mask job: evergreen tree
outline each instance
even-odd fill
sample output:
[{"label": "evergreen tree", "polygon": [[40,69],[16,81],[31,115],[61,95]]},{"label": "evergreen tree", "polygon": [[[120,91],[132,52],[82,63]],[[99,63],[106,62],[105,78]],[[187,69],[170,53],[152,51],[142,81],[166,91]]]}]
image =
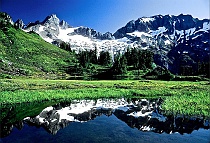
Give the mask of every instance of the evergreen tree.
[{"label": "evergreen tree", "polygon": [[78,56],[79,63],[80,63],[82,67],[87,68],[89,66],[90,62],[89,52],[87,50],[85,51],[79,51]]},{"label": "evergreen tree", "polygon": [[152,67],[153,61],[154,63],[153,56],[154,56],[152,52],[148,50],[144,50],[142,53],[142,57],[141,55],[143,62],[143,66],[145,66],[141,68],[145,69],[143,68],[151,69]]},{"label": "evergreen tree", "polygon": [[70,44],[63,42],[60,43],[60,48],[70,52],[72,52]]},{"label": "evergreen tree", "polygon": [[127,60],[127,64],[128,66],[132,66],[134,62],[133,60],[132,53],[131,54],[132,50],[129,48],[127,48],[127,50],[124,54]]},{"label": "evergreen tree", "polygon": [[125,56],[123,55],[117,55],[115,59],[115,61],[111,69],[112,73],[115,74],[125,74],[127,71],[127,60]]},{"label": "evergreen tree", "polygon": [[132,58],[131,57],[134,68],[138,68],[139,66],[139,53],[137,49],[138,48],[133,48],[131,52],[131,56]]},{"label": "evergreen tree", "polygon": [[122,74],[127,73],[127,60],[125,56],[123,55],[120,59],[120,73]]},{"label": "evergreen tree", "polygon": [[135,48],[131,49],[129,49],[124,53],[126,54],[124,54],[127,60],[127,65],[129,66],[133,66],[135,70],[136,69],[139,69],[137,70],[144,69],[142,70],[149,68],[147,69],[151,69],[152,68],[153,60],[154,62],[153,57],[153,53],[151,51],[147,50],[143,50]]},{"label": "evergreen tree", "polygon": [[89,52],[90,58],[90,62],[94,64],[97,64],[98,63],[97,58],[97,48],[96,46],[94,50],[90,50]]},{"label": "evergreen tree", "polygon": [[111,56],[109,52],[107,51],[101,51],[99,57],[98,62],[100,65],[107,66],[111,64],[112,63],[111,58]]}]

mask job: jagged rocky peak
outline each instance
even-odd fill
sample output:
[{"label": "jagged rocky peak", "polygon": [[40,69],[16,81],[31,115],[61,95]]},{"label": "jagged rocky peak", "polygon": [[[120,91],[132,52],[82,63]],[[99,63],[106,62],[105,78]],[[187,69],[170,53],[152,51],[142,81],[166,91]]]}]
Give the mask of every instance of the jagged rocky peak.
[{"label": "jagged rocky peak", "polygon": [[199,20],[194,18],[190,15],[185,15],[181,14],[179,15],[173,19],[171,20],[175,21],[175,29],[180,30],[186,30],[192,28],[197,27],[197,21]]},{"label": "jagged rocky peak", "polygon": [[26,24],[24,24],[22,19],[18,19],[14,24],[15,27],[21,29],[23,29],[25,25]]},{"label": "jagged rocky peak", "polygon": [[61,22],[60,19],[54,14],[53,14],[48,16],[43,20],[45,21],[39,22],[41,21],[37,21],[34,23],[30,23],[26,26],[25,30],[28,31],[33,31],[37,32],[40,36],[44,38],[57,39],[56,35],[57,36],[58,36],[60,32],[59,28],[64,29],[66,29],[70,27],[68,23],[62,20]]},{"label": "jagged rocky peak", "polygon": [[62,20],[59,24],[59,26],[63,29],[71,28],[71,27],[66,21]]},{"label": "jagged rocky peak", "polygon": [[58,17],[57,18],[56,14],[52,14],[52,15],[46,17],[44,21],[43,22],[42,21],[43,25],[54,24],[57,26],[59,25],[60,21]]},{"label": "jagged rocky peak", "polygon": [[106,39],[111,40],[115,39],[115,38],[111,32],[107,32],[104,34],[103,35],[102,39]]},{"label": "jagged rocky peak", "polygon": [[[26,26],[25,30],[28,31],[34,31],[41,35],[44,38],[49,38],[50,43],[52,43],[52,41],[59,39],[59,34],[64,34],[61,32],[64,32],[66,37],[70,36],[79,35],[90,38],[91,39],[107,40],[111,40],[115,39],[112,33],[108,32],[104,34],[100,33],[93,29],[88,27],[84,27],[82,26],[73,28],[73,27],[69,25],[66,21],[62,20],[60,22],[60,19],[54,14],[51,15],[46,17],[44,21],[42,22],[37,21],[34,23],[30,23]],[[64,31],[66,30],[70,32],[65,33]],[[68,43],[68,39],[63,41],[67,41]],[[62,38],[61,40],[63,40]]]},{"label": "jagged rocky peak", "polygon": [[54,25],[55,26],[59,26],[60,22],[59,18],[56,18],[58,17],[54,14],[53,14],[49,16],[48,16],[44,19],[45,20],[41,22],[38,20],[34,22],[29,22],[26,27],[26,28],[30,28],[31,26],[35,26],[39,25],[48,26]]}]

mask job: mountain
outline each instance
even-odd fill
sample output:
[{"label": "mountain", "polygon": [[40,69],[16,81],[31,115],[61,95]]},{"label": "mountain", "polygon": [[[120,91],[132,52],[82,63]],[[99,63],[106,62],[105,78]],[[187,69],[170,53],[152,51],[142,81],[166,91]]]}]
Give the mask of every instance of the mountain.
[{"label": "mountain", "polygon": [[192,74],[198,67],[199,63],[210,63],[210,20],[208,19],[201,20],[194,18],[190,15],[186,15],[180,14],[179,16],[175,16],[165,15],[166,16],[158,15],[150,17],[146,17],[140,18],[135,21],[131,21],[126,24],[126,26],[121,28],[114,33],[115,38],[117,39],[126,37],[132,41],[137,42],[140,47],[144,47],[152,50],[155,54],[155,64],[165,67],[171,71],[175,74]]},{"label": "mountain", "polygon": [[[199,20],[198,18],[194,18],[190,15],[185,15],[181,14],[177,16],[169,15],[158,15],[150,17],[143,17],[129,22],[123,27],[119,29],[113,34],[109,32],[103,34],[93,29],[86,27],[72,27],[64,21],[60,21],[55,14],[49,16],[42,22],[29,23],[24,29],[26,32],[33,31],[39,34],[45,41],[58,45],[62,41],[70,43],[72,49],[76,51],[88,49],[92,49],[97,48],[98,52],[103,51],[109,51],[113,57],[115,55],[118,53],[123,53],[129,48],[133,48],[148,49],[154,52],[154,57],[156,65],[159,65],[168,69],[174,74],[191,75],[195,74],[198,70],[198,68],[209,67],[210,49],[210,19]],[[203,69],[203,71],[207,69],[206,68]]]},{"label": "mountain", "polygon": [[59,20],[55,14],[46,17],[44,21],[41,22],[37,21],[33,23],[29,23],[24,29],[24,31],[28,32],[33,31],[37,33],[46,41],[53,44],[58,45],[63,41],[69,43],[70,43],[72,51],[73,50],[77,51],[88,49],[95,49],[96,46],[98,48],[98,52],[102,51],[107,50],[111,52],[112,50],[112,55],[116,54],[117,52],[122,50],[126,48],[127,46],[126,41],[125,43],[123,39],[116,40],[112,34],[113,33],[108,32],[104,34],[100,33],[93,29],[86,27],[81,26],[79,27],[73,27],[71,26],[63,20]]},{"label": "mountain", "polygon": [[[2,73],[9,73],[12,71],[19,71],[24,67],[25,69],[25,64],[29,66],[34,66],[41,71],[53,72],[63,68],[70,64],[67,62],[57,62],[64,64],[58,68],[55,63],[51,63],[53,58],[54,62],[61,59],[55,56],[52,58],[49,52],[51,49],[45,47],[51,47],[60,54],[66,54],[63,56],[63,61],[68,61],[72,64],[68,58],[73,59],[74,56],[52,45],[53,44],[59,46],[62,41],[70,44],[71,50],[78,52],[84,50],[92,50],[97,49],[98,54],[102,51],[108,51],[114,60],[115,55],[126,52],[129,48],[138,48],[143,50],[148,49],[154,53],[154,63],[159,66],[163,67],[174,74],[183,75],[201,75],[210,76],[209,72],[210,54],[210,20],[208,19],[199,20],[198,18],[194,18],[190,15],[185,15],[181,14],[177,16],[169,15],[157,15],[149,17],[143,17],[129,22],[123,27],[119,29],[113,34],[109,32],[103,34],[91,28],[82,26],[78,27],[73,27],[63,20],[61,20],[54,14],[46,17],[42,22],[38,21],[25,25],[23,21],[19,19],[15,22],[13,22],[10,16],[1,14],[1,48],[1,52],[5,54],[1,56],[1,63],[7,70],[5,68],[1,68]],[[38,62],[36,63],[37,59],[29,60],[24,59],[27,56],[34,59],[33,52],[29,54],[28,51],[34,51],[38,50],[30,50],[32,47],[44,47],[42,52],[48,49],[46,55],[50,57],[41,60],[48,61],[48,62]],[[6,64],[12,61],[11,63],[16,63],[22,60],[21,64],[17,64],[20,68],[14,69]],[[36,64],[49,63],[53,65],[44,64],[37,68]],[[8,29],[5,30],[5,23],[11,25]],[[12,47],[10,53],[6,47]],[[17,52],[23,46],[24,50]],[[29,67],[27,67],[27,71],[31,71]],[[20,72],[15,72],[12,74],[16,74]],[[6,41],[4,37],[8,37]],[[11,51],[15,51],[11,54]],[[10,57],[7,59],[4,57]],[[22,63],[24,66],[20,66]],[[49,68],[43,68],[47,66]],[[46,41],[45,43],[42,39]],[[31,44],[34,46],[29,46]]]},{"label": "mountain", "polygon": [[[103,40],[111,40],[114,38],[110,32],[108,32],[104,34],[101,33],[96,31],[96,30],[86,27],[81,26],[81,27],[74,28],[72,27],[66,22],[64,20],[60,21],[55,14],[53,14],[51,15],[46,17],[44,21],[42,22],[37,21],[34,23],[29,23],[25,29],[27,31],[32,31],[39,32],[40,35],[44,37],[42,38],[49,38],[52,40],[60,39],[66,41],[64,42],[68,42],[69,41],[65,39],[66,37],[66,36],[81,35],[89,38],[93,38]],[[63,30],[64,30],[68,31],[66,34]],[[62,38],[59,36],[65,36],[65,38],[64,37]],[[71,38],[70,36],[69,38]]]},{"label": "mountain", "polygon": [[9,15],[5,13],[0,13],[0,77],[11,76],[43,76],[41,75],[47,76],[50,74],[55,74],[64,73],[65,67],[71,65],[75,59],[74,55],[73,55],[66,51],[61,49],[56,46],[49,43],[43,40],[37,33],[33,32],[25,32],[18,28],[24,27],[23,21],[19,20],[14,23]]}]

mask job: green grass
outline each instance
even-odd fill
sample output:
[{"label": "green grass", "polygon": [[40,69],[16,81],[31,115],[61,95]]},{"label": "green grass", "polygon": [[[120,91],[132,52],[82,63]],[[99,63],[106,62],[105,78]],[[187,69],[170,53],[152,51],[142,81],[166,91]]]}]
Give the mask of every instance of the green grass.
[{"label": "green grass", "polygon": [[3,79],[5,80],[0,80],[0,106],[14,105],[18,103],[28,103],[48,101],[69,101],[73,99],[96,98],[109,98],[114,97],[118,98],[123,97],[148,98],[155,98],[162,97],[164,100],[162,107],[165,111],[179,113],[184,114],[197,115],[201,115],[210,116],[209,110],[210,104],[210,90],[208,81],[197,82],[179,81],[161,81],[139,80],[141,81],[133,80],[125,80],[91,81],[85,81],[75,80],[71,81],[65,80],[51,80],[15,79],[9,80]]},{"label": "green grass", "polygon": [[173,96],[165,98],[164,104],[162,106],[164,111],[165,109],[166,113],[167,111],[170,113],[184,114],[191,115],[205,115],[210,116],[210,93],[202,92],[196,91],[198,92],[192,91],[194,92],[186,92],[185,94],[181,94],[179,93],[175,96]]},{"label": "green grass", "polygon": [[38,34],[31,32],[32,33],[27,33],[19,29],[15,29],[15,28],[11,26],[4,28],[0,28],[0,79],[8,76],[12,77],[13,76],[40,76],[48,74],[55,74],[64,73],[64,68],[68,66],[77,62],[75,55],[71,54],[70,53],[55,46],[43,40]]}]

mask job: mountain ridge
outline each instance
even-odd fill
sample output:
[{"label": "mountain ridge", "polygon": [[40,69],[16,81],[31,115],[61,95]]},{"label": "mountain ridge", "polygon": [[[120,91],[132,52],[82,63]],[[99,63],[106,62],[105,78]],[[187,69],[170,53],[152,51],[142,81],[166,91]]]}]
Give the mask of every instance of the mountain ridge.
[{"label": "mountain ridge", "polygon": [[[149,17],[150,18],[154,18],[161,17],[159,18],[166,17],[172,17],[170,18],[179,17],[183,17],[181,18],[185,17],[192,18],[196,21],[208,21],[210,20],[206,18],[204,19],[194,18],[192,15],[188,14],[182,14],[175,16],[176,15],[172,15],[166,14],[168,15],[163,15],[159,14],[159,15],[150,16],[148,17],[144,16],[136,19],[137,20],[131,20],[127,23],[124,25],[126,25],[131,22],[134,21],[136,21],[142,19],[144,20],[142,21],[149,22],[147,21]],[[34,22],[30,22],[25,26],[28,27],[29,27],[31,23],[36,24],[40,23],[39,24],[43,23],[42,24],[44,23],[52,17],[55,17],[59,19],[56,14],[52,14],[50,15],[49,15],[41,22],[38,20]],[[111,33],[113,34],[117,32],[117,30],[113,33],[109,31],[102,33],[103,32],[99,32],[103,34],[107,33]],[[67,26],[74,27],[72,26],[71,26],[68,24],[69,23],[63,20],[59,21],[61,22],[65,22],[65,23],[69,25]],[[94,28],[92,28],[85,26],[76,26],[79,27],[84,27],[89,28],[94,30]]]},{"label": "mountain ridge", "polygon": [[[61,42],[65,42],[70,44],[72,50],[78,52],[82,50],[92,50],[96,48],[98,52],[104,51],[108,51],[111,55],[113,59],[117,54],[126,52],[129,48],[138,48],[143,50],[148,49],[154,53],[155,64],[166,68],[174,74],[181,74],[185,75],[187,71],[191,71],[186,67],[189,67],[193,71],[198,68],[198,64],[203,62],[205,63],[209,63],[210,55],[210,34],[209,36],[210,28],[210,19],[206,19],[200,20],[198,18],[194,18],[190,15],[181,14],[177,16],[171,15],[157,15],[149,17],[141,17],[136,20],[132,20],[128,22],[125,26],[119,29],[113,34],[109,32],[103,34],[91,28],[82,26],[78,27],[73,27],[63,20],[61,21],[55,14],[51,14],[53,15],[48,16],[41,22],[37,21],[34,23],[30,23],[22,29],[26,32],[34,31],[40,35],[44,40],[48,42],[59,46]],[[19,21],[14,24],[19,22],[18,27],[24,27],[20,19]]]},{"label": "mountain ridge", "polygon": [[[199,28],[197,27],[202,27],[202,23],[205,22],[209,22],[209,19],[207,19],[199,20],[198,18],[194,18],[190,15],[185,15],[181,14],[177,16],[172,15],[168,15],[162,16],[164,15],[154,15],[156,16],[138,18],[137,20],[132,20],[127,23],[126,26],[123,27],[119,29],[114,33],[115,37],[121,38],[122,37],[117,34],[121,32],[120,31],[124,30],[124,28],[127,30],[126,33],[130,33],[135,31],[133,30],[136,30],[144,32],[149,32],[149,30],[158,30],[158,27],[161,27],[166,26],[166,29],[169,29],[170,35],[171,33],[172,35],[174,27],[177,30],[186,30],[194,27]],[[197,25],[195,24],[198,23]],[[173,25],[174,24],[176,25]]]}]

